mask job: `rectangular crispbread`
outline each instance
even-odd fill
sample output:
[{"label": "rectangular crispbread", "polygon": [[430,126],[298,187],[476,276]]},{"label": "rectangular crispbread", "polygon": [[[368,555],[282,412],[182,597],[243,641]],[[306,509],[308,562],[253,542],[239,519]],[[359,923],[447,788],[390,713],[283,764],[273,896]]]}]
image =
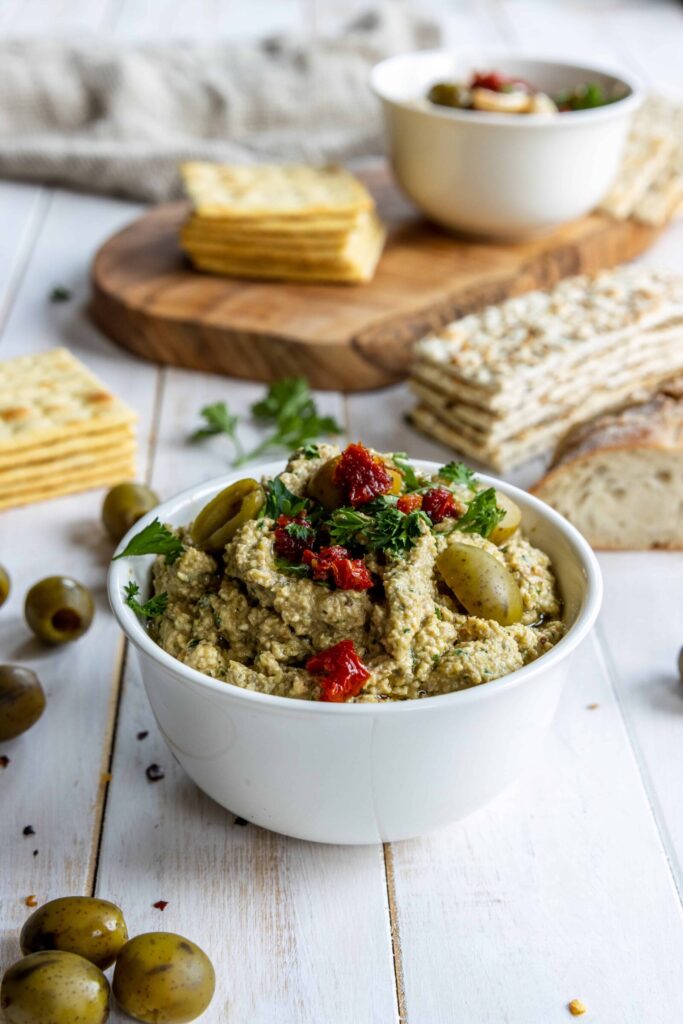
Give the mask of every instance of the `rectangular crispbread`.
[{"label": "rectangular crispbread", "polygon": [[134,460],[127,458],[96,470],[80,473],[73,473],[60,480],[51,481],[39,481],[32,485],[18,486],[5,490],[0,488],[0,509],[12,508],[40,501],[101,487],[114,485],[119,482],[131,479],[135,474],[135,465]]},{"label": "rectangular crispbread", "polygon": [[23,356],[0,363],[0,456],[83,435],[128,427],[136,421],[136,415],[105,387],[93,374],[65,349],[57,348],[37,355]]},{"label": "rectangular crispbread", "polygon": [[0,454],[0,478],[6,470],[14,467],[55,461],[63,457],[77,455],[82,453],[97,452],[104,456],[112,452],[125,449],[135,444],[135,430],[131,427],[83,434],[56,440],[42,445],[22,448],[16,451],[6,451]]},{"label": "rectangular crispbread", "polygon": [[108,468],[126,461],[134,465],[136,453],[135,441],[131,440],[124,446],[105,450],[95,449],[78,453],[72,453],[59,458],[50,458],[46,460],[38,460],[0,469],[0,494],[14,489],[24,482],[37,485],[43,482],[53,483],[66,479],[71,475],[85,473],[89,471],[99,472]]},{"label": "rectangular crispbread", "polygon": [[226,165],[204,162],[191,162],[181,165],[181,174],[186,191],[197,213],[203,218],[215,217],[245,221],[255,218],[289,217],[296,218],[328,217],[353,218],[359,211],[372,208],[373,201],[366,189],[352,174],[340,167],[313,167],[305,165]]}]

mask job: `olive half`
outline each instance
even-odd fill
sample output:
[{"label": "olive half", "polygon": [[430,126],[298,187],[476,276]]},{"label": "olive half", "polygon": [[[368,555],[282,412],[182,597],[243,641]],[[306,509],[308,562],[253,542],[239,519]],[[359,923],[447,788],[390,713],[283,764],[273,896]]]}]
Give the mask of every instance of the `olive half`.
[{"label": "olive half", "polygon": [[94,614],[94,602],[88,589],[76,580],[62,576],[52,576],[44,579],[35,584],[28,592],[25,599],[25,617],[30,628],[43,641],[52,644],[63,644],[77,639],[85,633],[91,624]]},{"label": "olive half", "polygon": [[436,566],[446,583],[469,614],[482,618],[493,620],[504,626],[519,622],[523,613],[522,597],[514,577],[500,561],[486,550],[473,545],[453,542],[437,557]]},{"label": "olive half", "polygon": [[247,478],[230,485],[214,497],[200,512],[195,519],[190,530],[193,543],[204,550],[220,551],[235,535],[238,530],[248,521],[256,518],[265,501],[265,494],[262,486],[255,479]]},{"label": "olive half", "polygon": [[41,684],[35,673],[29,669],[16,665],[5,664],[0,666],[0,741],[6,741],[22,734],[34,725],[42,715],[46,705],[46,698]]}]

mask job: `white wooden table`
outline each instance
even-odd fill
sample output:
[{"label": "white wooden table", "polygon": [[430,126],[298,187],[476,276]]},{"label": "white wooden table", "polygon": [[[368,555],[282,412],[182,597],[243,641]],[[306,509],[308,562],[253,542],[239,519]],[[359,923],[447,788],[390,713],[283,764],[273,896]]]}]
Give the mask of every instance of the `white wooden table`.
[{"label": "white wooden table", "polygon": [[[48,711],[30,733],[0,747],[11,763],[0,771],[0,968],[13,960],[29,893],[40,902],[65,894],[98,893],[124,906],[131,932],[159,929],[183,932],[209,950],[218,972],[217,996],[203,1021],[232,1024],[551,1024],[571,1019],[565,1004],[580,996],[595,1024],[672,1024],[683,1019],[683,692],[674,667],[683,636],[683,556],[663,553],[601,556],[607,595],[598,628],[578,657],[541,764],[516,789],[476,815],[429,838],[384,847],[334,848],[298,842],[246,826],[198,792],[173,761],[156,729],[136,668],[106,607],[103,579],[111,549],[98,527],[102,494],[95,492],[0,514],[0,559],[13,573],[14,593],[0,615],[0,661],[28,663],[39,672],[48,693]],[[88,264],[98,244],[139,212],[134,204],[0,182],[0,359],[65,343],[140,412],[141,472],[163,496],[226,469],[223,446],[189,447],[185,439],[202,404],[220,398],[244,413],[263,387],[140,363],[115,348],[87,321]],[[436,4],[453,44],[493,45],[622,62],[658,89],[683,96],[683,7],[672,2],[559,2],[532,0],[453,2]],[[359,4],[300,0],[1,0],[0,33],[98,31],[121,37],[245,35],[281,28],[328,31]],[[33,580],[66,571],[92,587],[99,604],[95,624],[84,640],[60,652],[46,652],[30,639],[22,619],[22,596]],[[448,453],[402,425],[408,392],[403,386],[379,394],[319,396],[349,430],[380,449],[407,449],[416,456],[441,458]],[[683,270],[682,223],[665,235],[646,260]],[[56,283],[72,289],[74,300],[54,306],[47,297]],[[150,785],[144,768],[153,761],[165,767],[165,780]],[[163,913],[151,906],[160,898],[169,902]]]}]

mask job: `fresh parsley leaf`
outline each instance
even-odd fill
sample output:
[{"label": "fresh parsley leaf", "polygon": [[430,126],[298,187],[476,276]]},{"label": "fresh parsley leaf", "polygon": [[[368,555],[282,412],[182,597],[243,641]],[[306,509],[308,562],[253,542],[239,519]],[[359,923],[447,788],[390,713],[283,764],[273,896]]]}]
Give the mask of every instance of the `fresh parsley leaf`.
[{"label": "fresh parsley leaf", "polygon": [[167,563],[172,565],[182,553],[184,549],[183,545],[179,538],[160,522],[156,517],[152,522],[132,538],[130,542],[122,552],[115,556],[113,560],[125,557],[140,556],[150,554],[163,554]]},{"label": "fresh parsley leaf", "polygon": [[68,301],[72,298],[72,294],[70,290],[60,284],[52,288],[49,298],[52,303],[60,303]]},{"label": "fresh parsley leaf", "polygon": [[452,461],[439,468],[437,476],[453,484],[466,486],[473,490],[476,489],[475,475],[473,470],[466,466],[463,462]]},{"label": "fresh parsley leaf", "polygon": [[497,525],[505,516],[505,510],[499,507],[496,500],[496,492],[494,488],[489,488],[478,493],[467,506],[467,510],[457,522],[456,529],[468,533],[477,533],[484,537],[488,537]]},{"label": "fresh parsley leaf", "polygon": [[167,608],[168,602],[168,594],[165,592],[154,596],[142,604],[136,599],[139,592],[139,585],[134,581],[130,581],[124,589],[124,601],[132,610],[141,617],[146,618],[153,618],[161,616]]},{"label": "fresh parsley leaf", "polygon": [[283,558],[275,558],[275,565],[277,570],[285,574],[300,577],[305,577],[309,575],[309,567],[305,564],[299,564],[290,562]]},{"label": "fresh parsley leaf", "polygon": [[331,537],[335,543],[346,546],[354,542],[361,543],[371,550],[380,550],[395,554],[403,554],[412,548],[422,534],[422,524],[432,525],[425,513],[419,510],[405,515],[392,502],[378,499],[365,506],[371,514],[362,513],[353,508],[345,507],[337,510],[332,514],[328,527]]},{"label": "fresh parsley leaf", "polygon": [[307,444],[303,446],[302,453],[307,460],[311,460],[320,457],[320,450],[318,444]]},{"label": "fresh parsley leaf", "polygon": [[308,503],[306,499],[300,498],[289,490],[279,477],[274,477],[266,486],[266,501],[264,507],[264,515],[269,518],[276,519],[281,515],[285,515],[295,517],[302,512],[307,509]]},{"label": "fresh parsley leaf", "polygon": [[195,430],[189,439],[194,443],[216,435],[223,434],[227,435],[234,444],[236,457],[238,459],[242,457],[243,451],[241,443],[237,434],[237,426],[240,418],[230,412],[225,402],[221,401],[204,406],[201,410],[201,415],[205,421],[205,425]]},{"label": "fresh parsley leaf", "polygon": [[274,422],[274,430],[254,449],[246,455],[239,458],[235,464],[258,457],[271,449],[285,448],[289,450],[301,448],[317,437],[342,433],[341,428],[333,417],[319,415],[308,385],[304,378],[285,378],[271,385],[264,399],[252,406],[252,412],[257,419],[268,420]]},{"label": "fresh parsley leaf", "polygon": [[313,537],[314,532],[308,523],[294,520],[285,526],[285,531],[294,538],[301,540],[307,540]]},{"label": "fresh parsley leaf", "polygon": [[415,471],[409,461],[406,453],[402,452],[393,453],[392,459],[397,468],[402,472],[407,492],[412,492],[418,490],[421,485],[420,481]]}]

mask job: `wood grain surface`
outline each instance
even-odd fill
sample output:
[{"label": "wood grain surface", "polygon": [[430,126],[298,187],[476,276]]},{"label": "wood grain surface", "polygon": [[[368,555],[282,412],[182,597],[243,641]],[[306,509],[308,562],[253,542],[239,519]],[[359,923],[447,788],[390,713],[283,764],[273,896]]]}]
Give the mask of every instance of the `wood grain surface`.
[{"label": "wood grain surface", "polygon": [[272,380],[284,374],[305,376],[316,388],[356,391],[388,385],[406,377],[412,344],[425,333],[473,310],[531,289],[548,287],[567,275],[600,269],[634,258],[652,243],[659,232],[630,221],[618,222],[596,213],[565,226],[548,236],[518,244],[494,244],[459,239],[423,219],[401,196],[383,165],[364,173],[390,235],[374,280],[366,285],[347,286],[245,281],[194,271],[179,247],[178,232],[189,211],[185,203],[158,206],[110,239],[99,251],[93,264],[91,313],[97,323],[113,340],[148,360],[255,380]]}]

